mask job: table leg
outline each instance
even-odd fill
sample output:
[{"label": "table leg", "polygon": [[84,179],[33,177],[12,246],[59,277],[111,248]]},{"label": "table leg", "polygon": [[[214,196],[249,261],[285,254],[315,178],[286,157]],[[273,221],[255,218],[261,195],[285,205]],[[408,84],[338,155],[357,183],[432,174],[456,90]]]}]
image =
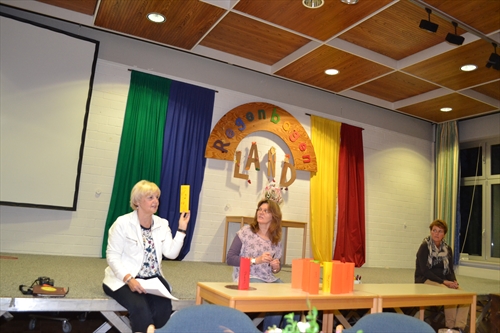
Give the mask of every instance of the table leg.
[{"label": "table leg", "polygon": [[370,313],[375,313],[384,311],[383,310],[383,309],[379,311],[379,307],[378,309],[379,303],[382,303],[380,299],[378,298],[374,298],[373,300],[373,304],[371,310],[370,308]]},{"label": "table leg", "polygon": [[223,264],[226,260],[227,245],[228,229],[228,225],[229,223],[226,218],[225,223],[224,239],[223,243],[222,260]]},{"label": "table leg", "polygon": [[201,293],[200,293],[201,291],[199,286],[197,286],[196,296],[195,303],[197,305],[201,305],[202,303]]},{"label": "table leg", "polygon": [[306,256],[306,252],[307,234],[307,224],[305,224],[303,230],[303,239],[302,254],[302,258],[305,258]]},{"label": "table leg", "polygon": [[323,317],[322,332],[325,333],[333,333],[334,325],[334,315],[333,311],[329,311],[325,310],[323,312]]},{"label": "table leg", "polygon": [[476,310],[477,304],[477,296],[475,295],[473,295],[472,303],[470,309],[470,333],[475,333],[476,331],[476,314],[477,308]]},{"label": "table leg", "polygon": [[284,237],[285,242],[283,248],[282,262],[281,265],[285,265],[286,263],[286,254],[287,250],[288,236],[288,227],[284,227],[285,231],[285,239]]}]

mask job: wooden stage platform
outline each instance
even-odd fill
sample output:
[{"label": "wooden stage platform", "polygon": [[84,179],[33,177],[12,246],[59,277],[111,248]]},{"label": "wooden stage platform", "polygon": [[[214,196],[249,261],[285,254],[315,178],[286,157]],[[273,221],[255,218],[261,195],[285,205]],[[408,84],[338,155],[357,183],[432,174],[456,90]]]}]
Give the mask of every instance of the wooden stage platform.
[{"label": "wooden stage platform", "polygon": [[[101,312],[110,325],[114,326],[121,332],[130,332],[127,322],[122,317],[124,309],[115,301],[103,293],[102,286],[102,281],[105,269],[107,265],[105,259],[98,258],[2,253],[0,257],[0,314],[20,312],[46,312],[50,311],[73,312]],[[163,261],[163,273],[173,287],[172,294],[180,300],[173,302],[174,311],[195,304],[197,282],[231,282],[232,267],[220,262],[205,262]],[[366,268],[355,269],[355,274],[362,275],[362,283],[413,283],[413,269],[398,269]],[[69,287],[69,293],[63,299],[56,299],[36,298],[32,296],[22,294],[19,290],[20,285],[30,286],[40,276],[47,276],[54,280],[55,286],[64,287]],[[498,281],[459,276],[460,285],[465,290],[477,293],[477,295],[486,295],[494,293],[500,293],[500,285]],[[287,264],[278,275],[285,282],[291,282],[291,268]]]}]

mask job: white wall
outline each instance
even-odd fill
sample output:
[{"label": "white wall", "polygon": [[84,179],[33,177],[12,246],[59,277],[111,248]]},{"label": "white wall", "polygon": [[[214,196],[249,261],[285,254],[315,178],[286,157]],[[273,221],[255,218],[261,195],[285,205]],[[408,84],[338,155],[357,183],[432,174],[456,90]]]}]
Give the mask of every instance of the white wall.
[{"label": "white wall", "polygon": [[[100,257],[102,237],[111,193],[130,76],[127,66],[100,60],[98,64],[90,112],[78,206],[77,212],[69,212],[0,206],[0,251],[6,253],[32,253]],[[352,125],[363,127],[366,182],[366,216],[367,266],[378,267],[413,267],[415,250],[426,233],[431,214],[432,152],[432,142],[366,124],[349,121]],[[232,177],[234,162],[208,159],[204,184],[202,190],[197,224],[191,250],[185,261],[221,261],[225,215],[252,215],[261,191],[267,180],[265,171],[250,170],[251,183]],[[217,90],[212,128],[222,116],[233,108],[244,103],[260,101],[276,104],[292,114],[310,134],[310,119],[306,112],[343,122],[343,119],[303,108],[216,87],[211,87]],[[309,172],[298,171],[296,180],[285,194],[283,213],[284,219],[309,222]],[[274,134],[260,132],[243,139],[238,149],[244,151],[250,147],[252,140],[257,142],[261,158],[271,146],[277,148],[278,163],[282,161],[288,147]],[[288,262],[301,255],[302,233],[292,228],[289,232]],[[237,231],[235,223],[230,230],[230,238]],[[277,176],[279,180],[280,171],[278,167]]]},{"label": "white wall", "polygon": [[496,113],[490,115],[479,117],[465,121],[460,121],[458,125],[459,137],[459,142],[465,142],[472,141],[489,138],[500,138],[500,113]]}]

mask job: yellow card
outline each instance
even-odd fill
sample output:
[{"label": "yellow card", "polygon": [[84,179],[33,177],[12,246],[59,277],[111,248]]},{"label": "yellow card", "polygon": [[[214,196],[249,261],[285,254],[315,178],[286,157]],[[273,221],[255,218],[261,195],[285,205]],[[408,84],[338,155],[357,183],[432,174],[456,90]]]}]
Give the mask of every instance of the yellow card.
[{"label": "yellow card", "polygon": [[187,212],[189,211],[190,193],[190,185],[181,185],[180,194],[180,212]]}]

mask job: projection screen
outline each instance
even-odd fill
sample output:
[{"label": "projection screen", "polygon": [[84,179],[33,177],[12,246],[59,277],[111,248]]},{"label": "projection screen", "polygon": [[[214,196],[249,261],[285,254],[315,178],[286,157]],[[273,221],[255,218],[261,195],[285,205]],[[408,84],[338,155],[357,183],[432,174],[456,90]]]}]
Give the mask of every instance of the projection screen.
[{"label": "projection screen", "polygon": [[4,205],[69,210],[76,211],[85,137],[95,69],[98,54],[99,42],[17,19],[6,14],[0,14],[0,198],[0,204]]}]

